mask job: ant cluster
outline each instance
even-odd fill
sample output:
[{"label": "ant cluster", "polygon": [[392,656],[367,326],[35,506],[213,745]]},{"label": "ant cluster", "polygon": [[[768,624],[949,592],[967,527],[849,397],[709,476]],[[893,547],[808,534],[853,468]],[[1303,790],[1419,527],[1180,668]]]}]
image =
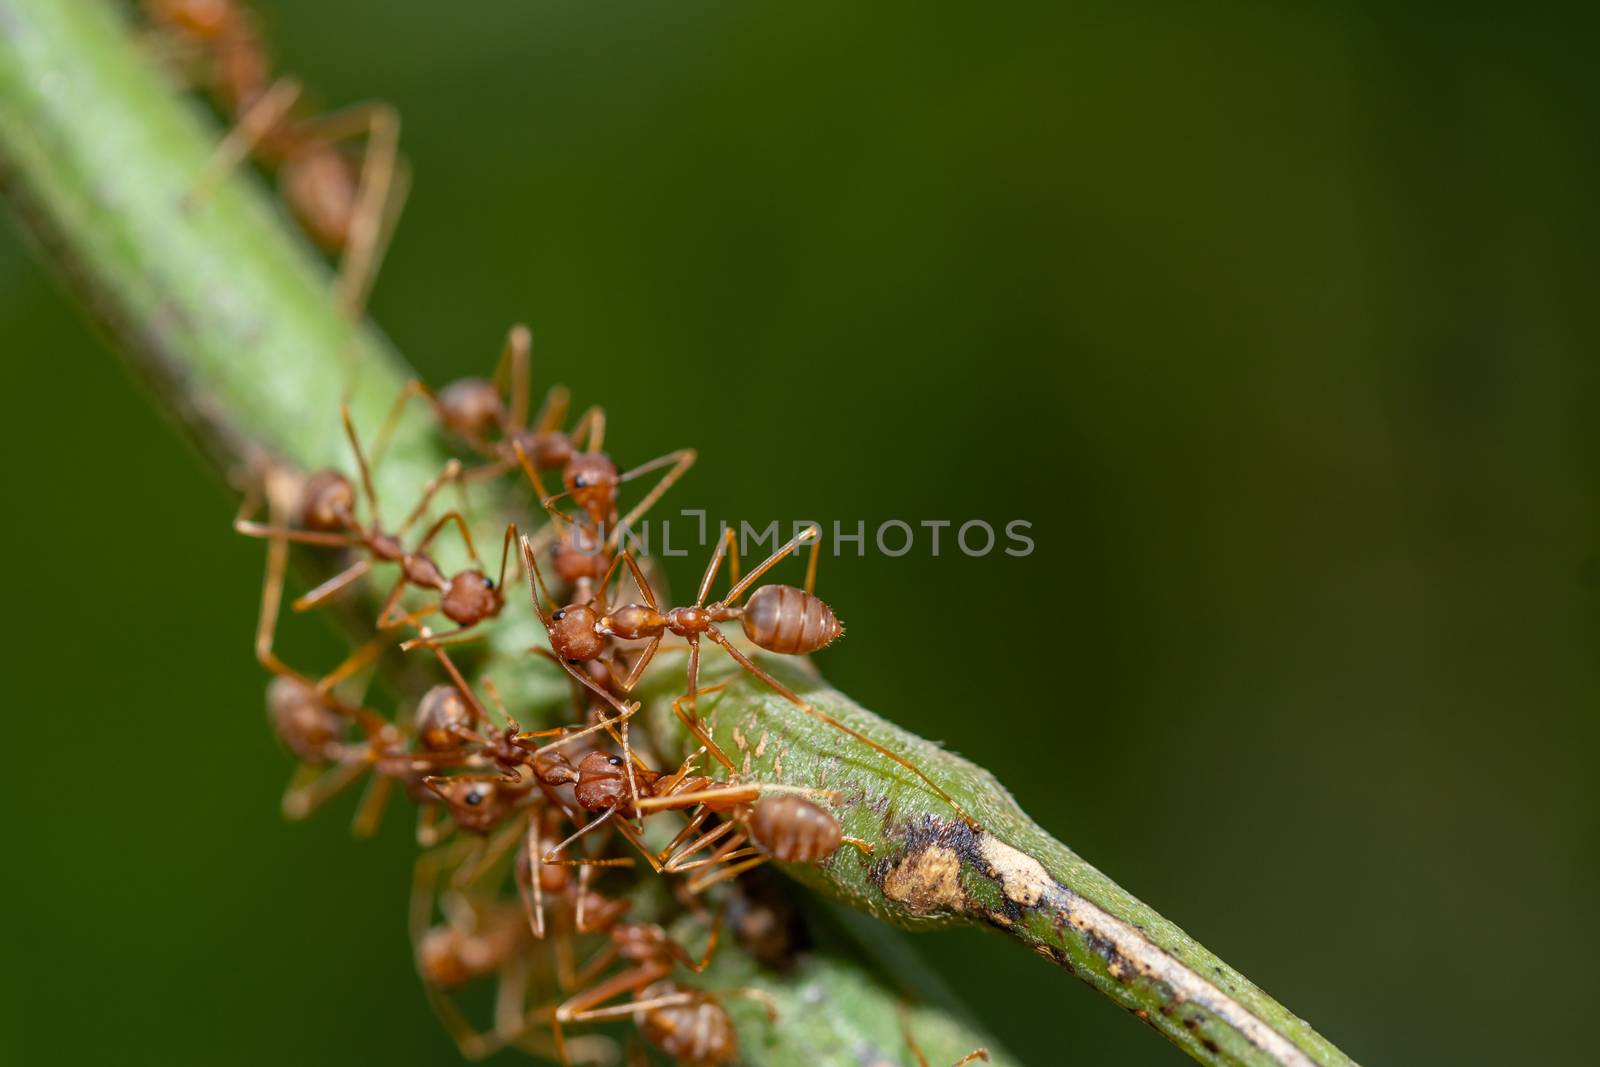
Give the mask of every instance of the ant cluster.
[{"label": "ant cluster", "polygon": [[[818,530],[810,526],[743,575],[731,530],[719,540],[691,605],[663,608],[649,573],[617,537],[688,471],[697,454],[683,448],[624,471],[603,451],[604,414],[593,408],[565,431],[566,393],[557,387],[530,420],[531,341],[525,327],[512,328],[493,378],[461,380],[437,391],[409,382],[378,435],[384,440],[410,400],[425,401],[438,427],[462,452],[429,481],[398,526],[385,524],[371,460],[346,407],[341,413],[357,477],[334,470],[266,478],[267,522],[256,521],[263,494],[247,498],[234,528],[269,544],[256,637],[256,657],[273,675],[267,701],[272,726],[299,764],[282,802],[289,817],[303,818],[364,776],[370,780],[354,821],[357,833],[371,834],[396,787],[418,805],[417,838],[427,850],[416,867],[411,923],[417,966],[433,1007],[464,1053],[475,1058],[513,1045],[570,1063],[610,1052],[603,1035],[568,1035],[579,1024],[630,1017],[645,1040],[682,1064],[722,1064],[737,1058],[737,1040],[723,1001],[745,996],[776,1012],[768,995],[751,988],[711,991],[674,980],[680,968],[699,974],[713,959],[730,901],[749,912],[733,882],[764,862],[818,863],[849,847],[871,855],[872,845],[844,834],[829,793],[749,779],[717,743],[700,715],[699,701],[729,684],[699,685],[701,642],[707,640],[796,707],[921,776],[918,767],[807,702],[755,662],[740,644],[776,654],[808,654],[829,645],[844,628],[815,592]],[[393,566],[393,577],[366,641],[325,674],[296,670],[278,656],[275,645],[290,544],[345,553],[343,569],[293,602],[296,612],[324,605],[381,567]],[[532,608],[550,645],[533,649],[568,674],[572,700],[567,724],[524,730],[489,678],[471,682],[449,650],[484,633],[507,612],[507,570],[524,572]],[[456,508],[428,521],[440,492],[499,475],[527,481],[550,522],[534,537],[508,523],[494,577],[479,555],[465,514]],[[699,747],[670,770],[645,755],[629,727],[641,704],[632,694],[668,638],[687,646],[687,685],[672,710]],[[436,681],[404,715],[381,716],[354,689],[390,649],[432,666]],[[641,895],[605,891],[602,881],[622,868],[647,869],[660,878],[650,922],[628,917]],[[491,1021],[476,1026],[456,995],[479,980],[495,983]],[[759,584],[771,569],[806,545],[811,551],[804,586]],[[456,535],[471,565],[451,574],[433,556],[441,536]],[[661,475],[624,516],[619,514],[624,486],[654,471]],[[626,572],[639,600],[618,604],[612,590]],[[710,593],[726,563],[734,584],[719,598]],[[703,945],[696,955],[675,934],[685,930]],[[576,952],[585,939],[598,945],[581,965]],[[549,494],[543,479],[558,472],[563,489]],[[723,632],[721,623],[738,623],[743,643]],[[708,755],[721,775],[696,772]]]},{"label": "ant cluster", "polygon": [[[371,835],[397,789],[416,804],[419,845],[410,922],[416,964],[430,1003],[464,1054],[475,1059],[512,1046],[570,1063],[614,1058],[614,1043],[583,1024],[631,1019],[646,1042],[680,1063],[711,1066],[737,1059],[737,1038],[724,1001],[742,996],[777,1014],[770,996],[753,988],[710,990],[678,979],[709,967],[729,914],[733,931],[759,960],[781,922],[763,913],[743,877],[763,863],[818,864],[845,847],[871,854],[872,845],[844,834],[829,793],[749,779],[717,743],[700,716],[699,701],[728,684],[700,687],[701,644],[707,640],[798,709],[913,773],[971,823],[951,797],[910,761],[812,705],[756,663],[744,649],[801,656],[823,649],[844,631],[833,610],[814,593],[820,529],[810,526],[743,575],[733,533],[719,539],[691,605],[664,608],[645,565],[620,540],[696,461],[686,447],[624,470],[605,451],[606,414],[593,406],[566,429],[569,393],[555,386],[531,415],[531,335],[513,326],[494,374],[433,389],[418,380],[405,386],[368,452],[346,408],[340,411],[355,473],[264,471],[234,523],[238,532],[267,541],[267,564],[255,641],[257,660],[273,674],[266,697],[271,726],[298,764],[282,800],[286,816],[303,819],[365,777],[353,828]],[[300,115],[301,84],[276,75],[253,15],[235,0],[143,0],[149,21],[233,123],[195,192],[202,195],[247,156],[276,170],[285,199],[315,241],[341,256],[335,296],[346,313],[359,313],[407,187],[393,109],[375,103],[325,115]],[[547,729],[524,730],[488,677],[470,681],[449,650],[483,635],[507,613],[507,572],[514,567],[549,641],[533,651],[557,664],[572,682],[568,721]],[[274,651],[291,544],[342,562],[333,575],[292,603],[296,613],[322,606],[384,571],[393,576],[365,641],[330,671],[299,671]],[[373,473],[406,406],[420,399],[457,454],[425,486],[397,526],[386,523]],[[433,515],[440,494],[493,479],[525,481],[549,521],[532,537],[508,523],[492,578],[460,508]],[[698,748],[674,767],[636,745],[634,691],[667,640],[687,647],[687,685],[671,708]],[[392,717],[368,707],[366,684],[389,653],[434,684]],[[781,560],[810,547],[804,587],[759,583]],[[436,549],[454,535],[471,564],[453,573],[439,563]],[[623,513],[624,487],[653,474],[655,482]],[[620,604],[611,587],[629,577],[639,598]],[[720,598],[711,592],[725,563],[733,585]],[[660,879],[622,883],[622,870],[650,871]],[[469,1006],[476,986],[493,1005]],[[907,1046],[927,1065],[908,1030]],[[737,623],[742,641],[721,629]]]}]

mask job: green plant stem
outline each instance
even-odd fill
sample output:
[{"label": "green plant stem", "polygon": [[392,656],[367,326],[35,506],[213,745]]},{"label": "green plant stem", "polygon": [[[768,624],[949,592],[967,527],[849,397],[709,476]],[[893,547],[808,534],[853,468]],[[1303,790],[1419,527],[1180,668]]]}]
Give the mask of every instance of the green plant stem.
[{"label": "green plant stem", "polygon": [[[409,374],[402,360],[374,330],[343,321],[334,309],[327,272],[284,227],[282,213],[248,180],[227,181],[203,206],[186,203],[216,134],[140,49],[106,6],[89,0],[0,0],[0,181],[24,223],[147,385],[156,403],[174,414],[214,465],[244,485],[271,462],[305,470],[349,463],[333,410],[345,397],[362,432],[370,435]],[[731,684],[702,703],[718,740],[749,778],[828,791],[848,833],[872,844],[870,858],[846,847],[822,865],[788,868],[788,873],[882,919],[908,927],[969,923],[997,930],[1080,976],[1204,1064],[1338,1065],[1351,1061],[1299,1019],[1031,822],[987,772],[863,710],[809,674],[768,661],[816,706],[912,759],[949,790],[983,825],[974,831],[917,779],[741,675],[713,649],[705,681]],[[764,977],[739,953],[730,950],[715,979],[755,983],[775,995],[797,1024],[773,1028],[742,1007],[738,1013],[748,1062],[775,1064],[856,1063],[858,1049],[893,1045],[898,994],[847,957],[818,955],[801,979]],[[494,628],[486,664],[521,715],[557,706],[567,693],[563,678],[525,651],[539,630],[527,612]],[[445,461],[420,410],[403,420],[378,478],[387,509],[402,508]],[[923,1010],[914,1022],[935,1063],[987,1041],[973,1029]],[[682,685],[682,655],[668,654],[646,682],[659,737],[682,740],[665,707]],[[495,547],[513,501],[486,493],[479,501],[478,538]]]}]

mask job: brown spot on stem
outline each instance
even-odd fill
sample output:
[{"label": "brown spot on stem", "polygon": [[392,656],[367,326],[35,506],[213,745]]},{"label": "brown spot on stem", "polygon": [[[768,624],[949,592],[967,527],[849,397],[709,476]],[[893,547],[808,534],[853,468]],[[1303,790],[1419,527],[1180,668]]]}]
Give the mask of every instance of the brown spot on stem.
[{"label": "brown spot on stem", "polygon": [[920,850],[913,851],[887,872],[882,883],[884,897],[903,905],[912,913],[924,915],[942,911],[961,912],[966,910],[967,900],[960,884],[961,863],[959,855],[952,849],[938,845],[930,845]]}]

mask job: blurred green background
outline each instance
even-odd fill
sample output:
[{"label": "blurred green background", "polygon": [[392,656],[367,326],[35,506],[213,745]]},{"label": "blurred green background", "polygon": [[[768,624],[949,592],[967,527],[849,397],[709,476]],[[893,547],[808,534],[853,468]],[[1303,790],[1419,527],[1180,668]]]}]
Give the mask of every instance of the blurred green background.
[{"label": "blurred green background", "polygon": [[[1579,14],[1340,5],[1008,6],[358,2],[261,4],[283,63],[337,104],[379,95],[400,105],[417,185],[372,305],[377,319],[430,380],[487,369],[511,320],[535,326],[538,376],[610,408],[612,451],[625,461],[694,443],[702,460],[672,502],[733,519],[1033,521],[1036,555],[826,559],[820,588],[851,628],[820,665],[845,692],[992,768],[1041,822],[1366,1063],[1592,1063],[1600,569],[1595,300],[1600,103],[1592,28]],[[29,1063],[452,1063],[456,1054],[425,1008],[403,936],[410,847],[400,818],[374,843],[351,844],[341,812],[291,826],[276,811],[289,762],[268,737],[250,641],[261,548],[228,533],[233,501],[158,418],[7,225],[0,234],[8,473],[6,691],[14,995]],[[996,938],[957,932],[918,938],[924,956],[1023,1059],[1036,1064],[1178,1064],[1180,1055],[1073,980]],[[290,647],[328,662],[332,636],[307,628]]]}]

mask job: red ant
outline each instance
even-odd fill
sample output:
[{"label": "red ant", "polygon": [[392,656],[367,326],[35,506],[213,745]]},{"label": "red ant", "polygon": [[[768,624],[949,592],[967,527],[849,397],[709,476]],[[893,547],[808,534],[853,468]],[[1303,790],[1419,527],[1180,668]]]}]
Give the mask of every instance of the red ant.
[{"label": "red ant", "polygon": [[[692,1067],[709,1067],[734,1062],[738,1056],[737,1034],[727,1011],[712,993],[662,979],[639,990],[633,1007],[641,1035],[680,1064]],[[775,1021],[776,1013],[769,1001],[767,1005],[770,1021]],[[753,995],[755,990],[739,990],[742,995]]]},{"label": "red ant", "polygon": [[[870,856],[873,850],[868,842],[844,835],[836,818],[819,805],[788,788],[754,783],[724,783],[702,776],[690,776],[694,755],[670,776],[644,768],[636,771],[638,799],[631,799],[620,758],[595,751],[580,762],[575,797],[581,807],[600,814],[543,856],[546,863],[577,839],[608,822],[615,815],[643,814],[660,809],[701,808],[665,847],[653,854],[636,841],[655,870],[669,874],[705,867],[722,868],[697,877],[687,888],[694,894],[773,859],[789,863],[811,863],[827,858],[845,843]],[[698,837],[694,836],[713,812],[729,819]],[[721,841],[707,858],[692,858]],[[618,824],[624,835],[633,838],[626,824]]]},{"label": "red ant", "polygon": [[[561,1061],[570,1065],[563,1025],[631,1015],[641,1019],[641,1029],[647,1038],[684,1063],[717,1064],[731,1061],[737,1054],[737,1039],[724,1010],[710,993],[664,982],[679,964],[699,974],[710,964],[718,943],[722,921],[720,914],[713,922],[704,952],[697,960],[658,924],[616,921],[606,932],[610,942],[580,972],[579,983],[594,982],[554,1007],[549,1019]],[[729,991],[764,1002],[770,1018],[777,1018],[770,996],[753,988]],[[603,979],[597,977],[618,960],[628,963],[626,968]],[[631,992],[635,999],[625,1004],[605,1006],[607,1001]]]},{"label": "red ant", "polygon": [[[427,402],[440,426],[492,462],[462,473],[464,483],[496,477],[518,467],[518,446],[537,470],[560,470],[586,446],[598,448],[604,434],[605,414],[599,406],[587,409],[570,432],[562,430],[571,396],[563,386],[552,386],[530,424],[528,414],[531,383],[532,334],[526,325],[514,324],[509,331],[491,379],[471,377],[455,380],[436,392],[418,378],[407,381],[385,420],[374,447],[374,457],[382,456],[409,400],[418,396]],[[502,390],[509,394],[509,406]]]},{"label": "red ant", "polygon": [[[914,1036],[912,1031],[910,1014],[905,1003],[900,1004],[900,1019],[903,1036],[908,1048],[913,1054],[919,1067],[930,1067],[927,1058]],[[980,1047],[968,1053],[954,1063],[951,1067],[964,1067],[975,1060],[989,1062],[990,1058],[987,1048]]]},{"label": "red ant", "polygon": [[[534,587],[534,605],[550,637],[552,649],[570,675],[608,699],[615,699],[572,665],[601,657],[610,639],[650,641],[620,684],[630,691],[651,661],[667,632],[687,639],[689,646],[687,694],[672,704],[675,714],[717,760],[731,773],[735,764],[707,733],[693,708],[697,697],[701,637],[720,645],[743,668],[812,717],[852,737],[916,775],[976,830],[979,825],[954,799],[915,764],[810,704],[739,651],[717,626],[717,622],[739,620],[748,639],[759,648],[780,654],[807,654],[824,648],[844,631],[832,609],[813,594],[820,532],[814,524],[803,530],[736,583],[725,597],[707,606],[708,593],[730,547],[733,555],[731,570],[737,576],[739,561],[734,531],[726,530],[706,570],[693,605],[661,611],[649,584],[629,552],[621,553],[646,604],[630,604],[607,610],[603,594],[610,577],[601,583],[599,601],[571,604],[546,616],[541,601],[549,599],[532,546],[526,536],[519,539],[523,560]],[[785,585],[764,585],[754,591],[745,607],[737,603],[768,570],[810,539],[812,545],[805,590]]]},{"label": "red ant", "polygon": [[[320,471],[306,479],[302,500],[299,528],[258,524],[238,517],[234,529],[248,536],[320,546],[365,549],[365,556],[293,603],[299,612],[319,605],[367,574],[374,563],[398,563],[401,573],[379,613],[378,626],[385,629],[417,621],[436,611],[458,624],[457,634],[499,614],[503,606],[502,588],[515,526],[508,526],[504,540],[498,582],[485,574],[464,516],[454,509],[438,519],[415,546],[407,549],[402,538],[426,512],[437,492],[457,475],[460,466],[454,461],[426,486],[415,508],[402,524],[392,532],[383,529],[371,471],[353,427],[347,405],[340,408],[344,428],[356,460],[370,516],[365,526],[355,517],[355,494],[347,477],[335,471]],[[474,566],[447,577],[426,549],[450,523],[456,524]],[[423,611],[396,614],[400,598],[408,586],[437,591],[439,600]]]},{"label": "red ant", "polygon": [[[340,308],[353,317],[360,312],[393,231],[409,185],[409,171],[398,151],[399,117],[391,106],[373,102],[305,119],[291,114],[302,97],[302,85],[288,76],[269,82],[272,63],[253,14],[235,0],[144,0],[151,21],[209,59],[209,83],[215,102],[237,123],[219,145],[191,195],[191,202],[201,202],[228,171],[253,152],[277,170],[282,196],[316,244],[341,257],[335,291]],[[340,146],[364,138],[364,147],[358,155]]]},{"label": "red ant", "polygon": [[[371,767],[377,774],[358,808],[353,828],[359,837],[376,831],[390,784],[398,778],[415,787],[429,758],[406,752],[406,737],[397,727],[373,711],[339,696],[336,687],[374,661],[384,648],[382,635],[356,649],[342,664],[316,681],[284,663],[273,651],[287,565],[288,543],[276,538],[270,541],[254,647],[258,661],[275,675],[266,696],[273,729],[300,764],[281,802],[286,816],[298,820],[308,816],[346,788]],[[325,508],[335,483],[314,478],[306,484],[304,514],[312,525],[332,522]],[[291,488],[290,480],[271,469],[263,480],[275,515]],[[254,511],[256,492],[251,491],[241,509],[241,515]],[[352,723],[362,733],[361,742],[346,740]]]},{"label": "red ant", "polygon": [[[471,859],[459,845],[424,855],[418,862],[413,882],[410,927],[417,968],[430,1004],[464,1056],[479,1059],[511,1044],[551,1059],[560,1053],[549,1042],[540,1040],[527,1002],[534,941],[520,908],[514,903],[484,897],[473,891],[472,878],[463,876]],[[454,999],[455,993],[477,980],[491,977],[497,981],[492,1024],[488,1030],[477,1030]],[[435,911],[442,913],[445,922],[435,923]],[[451,871],[448,881],[441,886],[441,874]]]}]

